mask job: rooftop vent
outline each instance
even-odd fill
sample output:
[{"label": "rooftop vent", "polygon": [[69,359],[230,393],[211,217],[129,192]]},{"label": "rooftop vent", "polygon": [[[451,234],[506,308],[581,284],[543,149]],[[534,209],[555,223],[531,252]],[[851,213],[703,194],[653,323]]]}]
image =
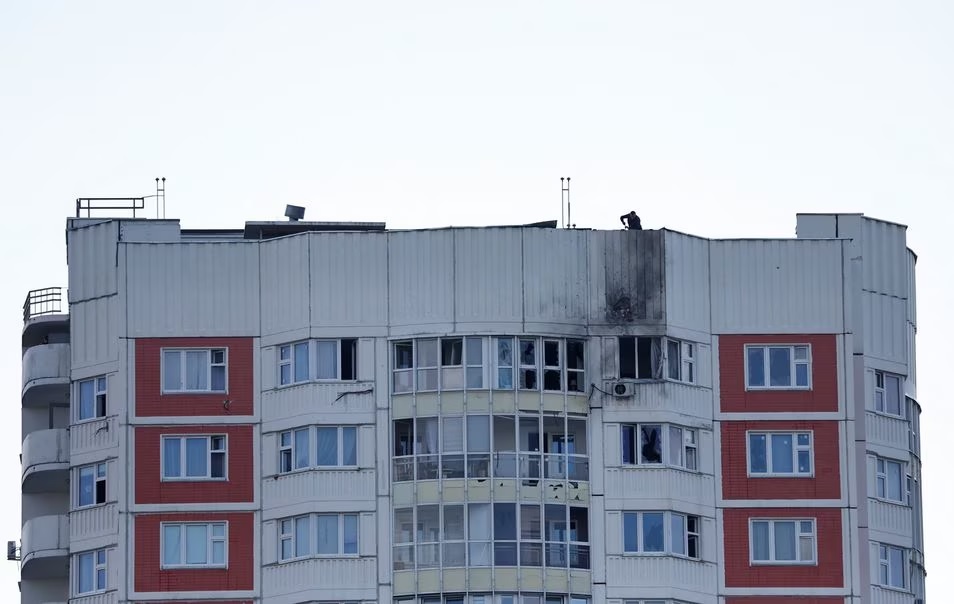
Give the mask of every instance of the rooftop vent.
[{"label": "rooftop vent", "polygon": [[305,208],[301,206],[290,205],[286,205],[285,215],[289,220],[293,222],[298,221],[304,218]]}]

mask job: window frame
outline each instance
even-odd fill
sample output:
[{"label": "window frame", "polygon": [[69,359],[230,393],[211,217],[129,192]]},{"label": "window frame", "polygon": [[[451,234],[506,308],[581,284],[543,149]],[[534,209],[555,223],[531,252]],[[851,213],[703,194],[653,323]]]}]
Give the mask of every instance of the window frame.
[{"label": "window frame", "polygon": [[[229,481],[229,474],[228,435],[224,433],[217,434],[162,434],[160,438],[160,476],[162,482],[223,481]],[[186,476],[187,466],[187,439],[202,439],[206,439],[206,464],[207,472],[206,476]],[[166,440],[177,439],[181,442],[179,446],[180,476],[166,476],[166,463],[165,446]],[[212,477],[212,454],[223,454],[223,477]],[[222,449],[213,449],[213,438],[222,438]]]},{"label": "window frame", "polygon": [[[76,423],[84,423],[92,421],[101,420],[107,417],[108,413],[108,375],[101,375],[77,381],[77,394],[76,399],[78,402],[75,412],[75,419]],[[93,408],[91,416],[83,417],[83,385],[92,382],[93,399],[92,404]],[[99,398],[103,397],[102,414],[99,413]]]},{"label": "window frame", "polygon": [[[696,371],[696,353],[698,349],[697,343],[668,337],[664,337],[664,343],[665,366],[664,375],[664,380],[687,384],[698,384],[698,377]],[[676,344],[678,357],[674,362],[670,355],[670,344]],[[678,371],[678,377],[672,377],[671,372],[673,368],[672,363],[676,363],[675,367]]]},{"label": "window frame", "polygon": [[[908,567],[910,562],[909,557],[909,549],[890,544],[877,542],[879,550],[878,560],[879,566],[878,586],[889,589],[908,592],[910,582],[907,575]],[[891,550],[899,551],[901,554],[901,561],[902,567],[900,575],[902,581],[902,585],[895,585],[891,583],[892,572],[891,555]],[[886,576],[886,582],[881,579]]]},{"label": "window frame", "polygon": [[[360,525],[361,514],[357,512],[336,512],[330,513],[319,512],[281,518],[277,520],[276,528],[278,535],[278,545],[276,555],[277,564],[289,563],[304,559],[317,558],[323,559],[336,558],[356,558],[361,556],[361,530]],[[337,517],[337,553],[318,553],[318,543],[319,517]],[[308,524],[308,552],[298,554],[298,545],[297,522],[307,520]],[[354,552],[345,552],[346,537],[345,530],[347,525],[346,518],[354,518]],[[283,545],[287,540],[294,555],[290,557],[284,558]],[[286,522],[290,522],[291,532],[286,532],[284,526]]]},{"label": "window frame", "polygon": [[[814,430],[798,430],[794,431],[778,430],[748,430],[745,434],[746,447],[747,477],[752,478],[806,478],[810,479],[815,477],[814,442]],[[792,444],[792,472],[774,472],[773,454],[771,440],[772,435],[790,435]],[[752,450],[751,437],[755,435],[762,435],[766,437],[766,472],[753,472],[752,467]],[[808,451],[810,471],[806,473],[799,472],[798,453]],[[798,436],[807,434],[809,441],[808,445],[799,445]]]},{"label": "window frame", "polygon": [[[874,370],[873,412],[884,416],[897,419],[906,419],[906,398],[904,394],[904,376],[888,371],[878,370]],[[889,378],[897,379],[897,392],[899,413],[895,414],[887,410],[888,394],[888,389],[886,385]],[[879,394],[881,394],[880,401],[880,410],[879,407]],[[879,380],[881,384],[879,387]]]},{"label": "window frame", "polygon": [[[875,492],[874,497],[880,501],[892,504],[910,506],[910,493],[908,487],[908,480],[911,476],[906,472],[907,466],[906,462],[899,460],[875,455]],[[898,466],[898,486],[899,499],[894,499],[889,496],[889,483],[888,464],[894,464]],[[881,494],[881,486],[883,482],[884,488],[884,494]]]},{"label": "window frame", "polygon": [[[108,462],[103,461],[91,464],[87,464],[76,468],[76,483],[77,487],[76,492],[75,505],[74,509],[79,510],[105,505],[109,501],[108,484]],[[91,503],[82,503],[82,475],[85,470],[91,470],[93,483]],[[103,490],[103,501],[97,501],[98,485],[100,482],[104,483]]]},{"label": "window frame", "polygon": [[[752,517],[748,522],[749,562],[750,566],[818,566],[818,537],[817,522],[815,518],[782,518]],[[796,556],[796,560],[775,560],[775,527],[776,523],[793,523],[795,527],[795,540],[794,549]],[[770,558],[766,560],[755,560],[755,538],[754,527],[755,523],[768,523],[768,550]],[[812,560],[798,560],[801,553],[800,544],[801,537],[811,536],[812,542]],[[802,522],[810,522],[812,529],[811,533],[804,533],[801,526]]]},{"label": "window frame", "polygon": [[[208,522],[160,522],[160,569],[227,569],[229,565],[229,521],[210,521]],[[191,564],[187,562],[188,543],[186,526],[206,526],[206,554],[208,562],[201,564]],[[180,563],[166,563],[166,552],[165,529],[172,526],[178,527],[180,534]],[[212,561],[214,557],[214,545],[217,541],[223,543],[223,562],[219,563]],[[223,527],[221,536],[214,535],[214,529],[217,525]]]},{"label": "window frame", "polygon": [[[692,560],[702,560],[702,516],[667,510],[623,510],[620,515],[621,543],[621,552],[623,556],[647,556],[652,557],[669,556]],[[663,527],[663,548],[659,551],[645,551],[645,540],[643,519],[646,514],[661,514]],[[626,550],[626,520],[627,516],[636,518],[636,533],[635,538],[637,550]],[[683,534],[681,540],[684,553],[677,552],[673,546],[676,535],[673,530],[672,521],[675,516],[682,517]],[[690,549],[689,545],[694,537],[696,556],[689,556]],[[694,520],[696,531],[690,531],[690,520]]]},{"label": "window frame", "polygon": [[[667,468],[696,473],[700,473],[699,444],[699,429],[677,424],[662,422],[625,422],[620,424],[620,467],[627,468],[645,467],[650,468]],[[660,426],[660,448],[661,462],[641,462],[643,437],[642,430],[643,426]],[[683,464],[674,463],[671,459],[671,441],[673,428],[680,429],[682,437],[680,449]],[[633,462],[626,462],[627,449],[624,445],[623,431],[632,428],[634,435]],[[694,461],[694,467],[689,467],[688,461],[691,457]],[[691,450],[694,455],[688,455]]]},{"label": "window frame", "polygon": [[[292,386],[310,381],[312,372],[311,373],[312,357],[311,344],[309,340],[301,340],[280,345],[277,347],[278,353],[277,361],[278,363],[278,378],[277,383],[279,387],[285,387]],[[306,375],[303,379],[298,379],[296,372],[297,363],[299,354],[298,347],[303,344],[306,346],[306,365],[305,367]],[[284,381],[283,369],[288,366],[289,381]],[[286,358],[282,358],[286,350],[288,354]]]},{"label": "window frame", "polygon": [[[812,345],[808,343],[768,344],[745,344],[743,354],[745,385],[745,391],[811,391],[813,387],[813,362]],[[771,356],[769,351],[774,348],[784,348],[789,350],[789,368],[791,381],[789,385],[775,386],[771,385]],[[763,375],[765,383],[761,385],[752,385],[749,367],[749,351],[755,349],[761,349],[763,353]],[[798,385],[797,371],[800,364],[807,365],[807,385],[802,386]],[[805,360],[796,359],[796,350],[802,348],[806,350]]]},{"label": "window frame", "polygon": [[[358,456],[359,425],[355,424],[340,425],[336,424],[319,424],[291,428],[277,433],[278,464],[276,474],[281,475],[304,471],[323,470],[355,470],[359,469]],[[321,428],[336,428],[336,452],[338,463],[334,465],[322,465],[318,463],[318,449],[319,445],[318,432]],[[355,444],[354,451],[354,464],[344,464],[344,438],[345,430],[352,430]],[[303,466],[297,466],[299,447],[296,433],[301,431],[307,431],[307,455],[308,463]],[[289,462],[287,471],[284,464],[287,452]],[[290,444],[284,444],[284,438],[287,434]]]},{"label": "window frame", "polygon": [[[160,391],[162,395],[193,394],[227,394],[229,390],[229,348],[225,346],[211,346],[207,347],[172,347],[160,349]],[[208,364],[206,368],[206,382],[209,388],[203,389],[185,389],[187,369],[187,353],[192,351],[206,351],[208,355]],[[176,353],[179,357],[180,371],[179,376],[181,389],[166,389],[166,383],[167,353]],[[223,388],[219,390],[213,388],[212,379],[212,367],[223,366]],[[213,354],[220,350],[223,354],[223,359],[221,363],[215,363]]]},{"label": "window frame", "polygon": [[[109,589],[108,561],[109,555],[107,547],[98,549],[85,551],[77,553],[73,558],[75,562],[75,569],[73,586],[75,595],[84,597],[105,592]],[[82,574],[82,559],[88,556],[92,558],[92,575],[91,579],[92,589],[85,591],[81,591]],[[100,584],[100,571],[102,571],[102,584]],[[100,562],[100,554],[102,558],[102,562]]]}]

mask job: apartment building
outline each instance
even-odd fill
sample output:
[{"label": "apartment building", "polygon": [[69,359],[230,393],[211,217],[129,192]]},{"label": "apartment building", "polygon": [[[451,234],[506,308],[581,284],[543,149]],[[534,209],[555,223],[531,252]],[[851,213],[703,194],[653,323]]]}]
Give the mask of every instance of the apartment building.
[{"label": "apartment building", "polygon": [[915,362],[915,256],[905,244],[905,227],[855,214],[798,216],[796,239],[711,240],[664,229],[609,231],[555,228],[555,224],[395,231],[377,223],[248,222],[243,229],[187,230],[176,220],[88,217],[67,219],[68,288],[31,291],[24,306],[22,412],[22,534],[7,549],[20,564],[22,603],[114,603],[699,604],[912,604],[924,602],[923,536]]}]

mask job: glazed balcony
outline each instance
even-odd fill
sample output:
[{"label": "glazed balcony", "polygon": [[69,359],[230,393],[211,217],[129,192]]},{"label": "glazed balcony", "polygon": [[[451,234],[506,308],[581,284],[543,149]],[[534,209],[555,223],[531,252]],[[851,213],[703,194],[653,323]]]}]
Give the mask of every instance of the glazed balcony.
[{"label": "glazed balcony", "polygon": [[67,491],[69,481],[69,435],[67,429],[48,429],[32,432],[23,440],[21,460],[22,466],[22,492],[27,493],[37,493]]},{"label": "glazed balcony", "polygon": [[69,577],[69,536],[68,517],[63,515],[40,516],[29,520],[23,524],[21,542],[21,579],[48,579]]},{"label": "glazed balcony", "polygon": [[69,398],[70,370],[70,344],[65,342],[42,344],[28,348],[23,354],[22,367],[22,402],[24,407],[35,407],[47,405],[51,402],[67,403]]}]

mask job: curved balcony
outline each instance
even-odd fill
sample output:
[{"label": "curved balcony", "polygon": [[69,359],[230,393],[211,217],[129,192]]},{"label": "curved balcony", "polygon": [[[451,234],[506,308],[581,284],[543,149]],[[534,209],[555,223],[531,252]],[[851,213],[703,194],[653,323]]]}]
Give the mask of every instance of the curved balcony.
[{"label": "curved balcony", "polygon": [[34,432],[27,435],[23,442],[22,455],[22,492],[27,493],[38,493],[68,490],[69,468],[69,435],[67,429],[48,429]]},{"label": "curved balcony", "polygon": [[70,370],[70,345],[66,343],[54,343],[35,346],[25,350],[22,362],[22,402],[24,406],[43,406],[51,401],[67,403],[69,398]]},{"label": "curved balcony", "polygon": [[21,579],[44,579],[69,577],[69,533],[67,515],[54,515],[52,516],[40,516],[29,520],[23,525],[21,541]]}]

